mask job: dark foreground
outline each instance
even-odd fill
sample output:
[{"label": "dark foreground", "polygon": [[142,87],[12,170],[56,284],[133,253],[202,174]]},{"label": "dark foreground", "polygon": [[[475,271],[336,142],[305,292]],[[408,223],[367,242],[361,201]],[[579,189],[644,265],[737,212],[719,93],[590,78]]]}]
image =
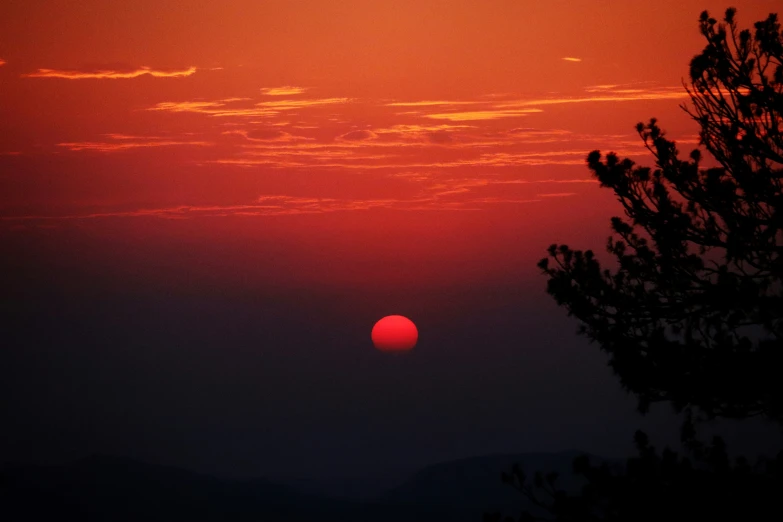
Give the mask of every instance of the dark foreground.
[{"label": "dark foreground", "polygon": [[578,451],[548,454],[497,455],[453,461],[424,468],[402,484],[370,501],[339,499],[302,491],[294,487],[262,479],[244,480],[224,480],[175,468],[151,465],[128,459],[103,456],[92,456],[64,466],[35,466],[8,464],[0,467],[0,522],[59,521],[95,522],[100,521],[189,521],[268,521],[442,522],[480,521],[484,512],[497,511],[517,515],[523,509],[532,508],[517,493],[500,482],[500,473],[517,461],[530,472],[540,469],[561,471],[565,485],[578,485],[570,471],[571,463]]}]

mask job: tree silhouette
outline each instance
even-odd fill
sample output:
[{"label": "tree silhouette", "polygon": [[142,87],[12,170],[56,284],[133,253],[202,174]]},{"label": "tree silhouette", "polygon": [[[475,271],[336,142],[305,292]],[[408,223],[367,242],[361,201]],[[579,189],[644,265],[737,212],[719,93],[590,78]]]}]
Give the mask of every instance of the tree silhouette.
[{"label": "tree silhouette", "polygon": [[610,220],[615,237],[609,237],[608,250],[619,264],[617,271],[602,270],[593,252],[552,245],[539,265],[549,277],[548,292],[582,323],[581,331],[610,355],[610,364],[625,388],[638,396],[642,412],[654,401],[671,401],[678,410],[691,406],[711,416],[739,418],[760,415],[783,420],[783,381],[777,377],[783,358],[780,344],[783,333],[783,300],[781,295],[783,215],[783,42],[775,14],[756,24],[755,34],[737,30],[733,9],[729,9],[722,25],[702,12],[700,27],[709,44],[690,62],[692,108],[684,107],[700,125],[700,142],[720,165],[712,168],[701,168],[702,154],[695,149],[686,160],[680,159],[675,143],[667,139],[655,119],[636,128],[655,159],[655,169],[644,167],[610,153],[603,161],[599,151],[591,152],[586,162],[602,186],[613,189],[627,216]]},{"label": "tree silhouette", "polygon": [[[774,506],[774,487],[783,492],[783,451],[776,461],[761,461],[753,467],[744,460],[730,462],[719,437],[707,445],[695,439],[694,418],[744,418],[762,416],[783,426],[783,284],[783,192],[783,36],[775,13],[755,24],[753,31],[738,29],[733,8],[727,10],[722,24],[703,11],[698,26],[708,45],[690,62],[690,85],[684,84],[693,105],[682,107],[700,126],[700,143],[713,159],[705,161],[698,149],[685,160],[654,119],[635,127],[655,161],[655,168],[639,166],[612,153],[590,152],[586,163],[601,185],[614,190],[626,216],[612,218],[607,250],[616,263],[616,270],[603,268],[592,251],[571,250],[567,245],[552,245],[538,265],[549,278],[546,291],[580,323],[580,331],[609,354],[609,363],[624,388],[638,397],[639,410],[646,414],[652,402],[670,402],[678,412],[686,413],[681,437],[692,460],[667,450],[658,455],[640,431],[636,437],[639,456],[628,461],[623,474],[578,459],[573,469],[590,481],[579,497],[556,490],[554,477],[538,475],[531,485],[518,470],[503,478],[559,520],[658,520],[678,515],[701,519],[714,515],[744,517]],[[487,520],[500,520],[499,515],[487,516]]]},{"label": "tree silhouette", "polygon": [[[779,496],[783,486],[783,452],[775,459],[761,459],[752,466],[744,457],[732,462],[727,455],[725,446],[719,438],[701,448],[691,460],[667,449],[660,454],[650,445],[645,434],[637,431],[635,440],[639,455],[628,460],[624,470],[618,474],[607,465],[592,466],[586,456],[577,458],[574,463],[574,471],[588,480],[580,495],[571,495],[557,488],[555,475],[536,473],[531,483],[517,466],[502,479],[517,489],[539,509],[536,514],[526,512],[519,518],[519,522],[544,520],[575,521],[659,522],[663,520],[780,520],[781,510]],[[498,513],[484,516],[485,522],[514,521],[511,517],[502,518]]]}]

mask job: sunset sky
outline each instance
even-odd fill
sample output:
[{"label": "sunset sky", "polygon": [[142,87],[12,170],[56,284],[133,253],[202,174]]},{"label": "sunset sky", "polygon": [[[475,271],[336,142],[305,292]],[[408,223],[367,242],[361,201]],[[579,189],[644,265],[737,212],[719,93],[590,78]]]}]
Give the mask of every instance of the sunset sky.
[{"label": "sunset sky", "polygon": [[[100,451],[229,475],[362,475],[486,453],[580,449],[611,456],[627,453],[637,426],[668,442],[678,437],[665,406],[642,419],[611,373],[598,347],[575,335],[576,326],[545,292],[546,280],[535,266],[551,242],[603,252],[611,216],[621,212],[610,191],[600,188],[584,164],[589,150],[613,151],[647,165],[651,160],[633,126],[655,116],[685,153],[697,146],[696,126],[682,110],[689,60],[705,45],[696,23],[704,8],[719,17],[732,4],[744,28],[782,8],[779,0],[716,2],[704,0],[390,1],[10,1],[0,5],[0,387],[0,459],[57,461]],[[419,326],[419,344],[402,356],[375,351],[369,336],[374,322],[388,314],[404,314]]]}]

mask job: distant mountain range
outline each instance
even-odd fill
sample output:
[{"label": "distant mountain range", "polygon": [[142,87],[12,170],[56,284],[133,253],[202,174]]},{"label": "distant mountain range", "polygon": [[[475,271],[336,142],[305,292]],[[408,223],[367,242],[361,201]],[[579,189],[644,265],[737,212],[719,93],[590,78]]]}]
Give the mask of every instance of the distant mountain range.
[{"label": "distant mountain range", "polygon": [[[583,452],[571,451],[559,453],[535,453],[485,456],[448,462],[426,467],[401,484],[372,501],[363,501],[333,498],[290,485],[260,479],[246,480],[225,480],[176,468],[146,464],[135,460],[108,456],[92,456],[64,466],[37,466],[6,464],[0,467],[0,522],[60,521],[99,522],[251,521],[258,522],[328,521],[355,522],[443,522],[480,521],[483,512],[498,511],[514,515],[529,507],[518,493],[500,481],[500,474],[517,462],[531,474],[536,470],[560,472],[563,486],[572,489],[579,486],[579,481],[571,471],[572,459]],[[591,455],[591,461],[603,460]]]},{"label": "distant mountain range", "polygon": [[[559,473],[558,484],[568,490],[577,491],[584,482],[572,473],[573,458],[586,453],[577,450],[555,453],[537,453],[493,455],[456,460],[426,467],[402,484],[381,497],[380,502],[395,505],[419,506],[429,511],[450,512],[453,517],[464,515],[477,522],[485,512],[494,511],[517,515],[523,509],[532,509],[521,494],[508,485],[503,484],[500,479],[501,473],[510,471],[513,464],[518,463],[524,472],[531,478],[536,471],[555,472]],[[603,461],[598,457],[590,455],[592,462]]]}]

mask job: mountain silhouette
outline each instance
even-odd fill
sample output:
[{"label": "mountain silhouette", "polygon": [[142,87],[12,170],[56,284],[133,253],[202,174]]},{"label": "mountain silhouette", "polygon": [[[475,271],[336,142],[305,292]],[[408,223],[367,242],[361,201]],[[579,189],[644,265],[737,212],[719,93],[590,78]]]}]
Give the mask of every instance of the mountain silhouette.
[{"label": "mountain silhouette", "polygon": [[272,516],[277,520],[299,520],[313,509],[324,514],[335,507],[333,501],[305,495],[291,488],[260,479],[240,481],[221,480],[210,476],[170,467],[151,465],[130,459],[95,455],[64,466],[23,466],[5,465],[0,473],[2,520],[75,520],[92,521],[115,520],[119,521],[156,520],[259,520],[259,516]]},{"label": "mountain silhouette", "polygon": [[548,454],[536,453],[477,457],[448,462],[426,467],[376,500],[364,502],[331,498],[264,479],[226,480],[173,467],[148,464],[132,459],[97,454],[62,466],[41,466],[6,464],[0,467],[0,520],[9,522],[66,521],[94,522],[113,521],[123,522],[188,520],[194,522],[268,520],[274,522],[314,520],[364,522],[448,522],[479,520],[485,510],[521,510],[525,504],[522,497],[500,482],[500,473],[516,462],[531,473],[537,469],[562,470],[564,487],[579,483],[570,471],[571,462],[581,451]]},{"label": "mountain silhouette", "polygon": [[[553,453],[500,454],[469,458],[446,462],[426,467],[402,484],[383,496],[381,502],[393,505],[402,505],[418,508],[423,513],[448,513],[456,520],[480,520],[483,513],[487,511],[517,512],[522,509],[534,509],[521,494],[500,483],[501,472],[510,470],[513,464],[517,463],[525,473],[531,476],[538,470],[558,472],[560,486],[567,491],[578,491],[585,481],[573,473],[572,464],[575,457],[587,453],[579,451],[565,451]],[[592,463],[610,462],[606,459],[588,454]]]}]

